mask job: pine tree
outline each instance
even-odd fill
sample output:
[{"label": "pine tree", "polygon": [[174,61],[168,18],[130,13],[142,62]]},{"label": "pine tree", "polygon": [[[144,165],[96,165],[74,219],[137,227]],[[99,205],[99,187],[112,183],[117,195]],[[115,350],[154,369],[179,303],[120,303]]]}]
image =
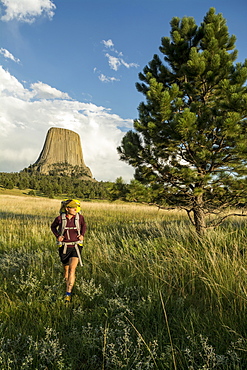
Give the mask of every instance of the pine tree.
[{"label": "pine tree", "polygon": [[175,199],[185,209],[199,234],[207,227],[206,214],[212,211],[213,206],[219,209],[241,201],[246,194],[247,152],[246,144],[247,138],[247,90],[245,85],[247,77],[247,62],[234,64],[237,57],[235,46],[236,37],[229,35],[226,21],[221,14],[216,14],[215,9],[210,8],[201,25],[197,26],[193,18],[187,17],[180,19],[176,17],[171,20],[171,37],[163,37],[160,51],[164,56],[164,64],[157,54],[139,75],[140,83],[137,83],[137,89],[144,94],[146,101],[139,104],[139,118],[134,121],[135,130],[126,133],[118,150],[121,158],[136,169],[135,178],[143,182],[162,186],[163,192],[170,200]]},{"label": "pine tree", "polygon": [[126,199],[127,201],[136,202],[151,203],[152,201],[152,197],[151,188],[147,186],[136,180],[131,180],[130,184],[128,186],[128,192],[126,196]]},{"label": "pine tree", "polygon": [[122,177],[120,177],[116,179],[115,183],[111,183],[109,187],[109,199],[113,201],[119,199],[125,200],[127,192],[127,186],[124,182]]}]

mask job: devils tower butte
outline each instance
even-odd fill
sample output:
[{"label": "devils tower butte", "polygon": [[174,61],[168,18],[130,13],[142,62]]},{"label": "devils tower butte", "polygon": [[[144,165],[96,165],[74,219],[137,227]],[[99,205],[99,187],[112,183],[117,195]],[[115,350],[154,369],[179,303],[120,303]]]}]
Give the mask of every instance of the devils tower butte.
[{"label": "devils tower butte", "polygon": [[92,174],[89,168],[85,164],[83,157],[81,144],[79,135],[73,131],[66,129],[53,127],[48,130],[43,148],[38,159],[33,165],[33,169],[44,174],[70,175],[75,175],[88,180],[92,179]]}]

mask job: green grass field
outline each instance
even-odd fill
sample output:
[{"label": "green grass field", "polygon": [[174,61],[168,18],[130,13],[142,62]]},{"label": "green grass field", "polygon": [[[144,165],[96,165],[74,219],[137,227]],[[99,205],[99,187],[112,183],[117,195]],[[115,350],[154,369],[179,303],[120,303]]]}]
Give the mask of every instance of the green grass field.
[{"label": "green grass field", "polygon": [[203,241],[198,240],[184,213],[176,211],[165,211],[146,206],[109,203],[82,202],[82,210],[88,225],[82,257],[85,266],[78,268],[72,303],[66,307],[63,301],[65,287],[55,239],[50,230],[50,224],[58,213],[60,201],[1,193],[0,198],[1,223],[0,240],[1,255],[0,264],[1,287],[0,316],[0,369],[55,369],[88,370],[127,369],[131,370],[162,369],[247,369],[247,276],[246,253],[247,228],[245,219],[230,219],[216,230],[208,231]]}]

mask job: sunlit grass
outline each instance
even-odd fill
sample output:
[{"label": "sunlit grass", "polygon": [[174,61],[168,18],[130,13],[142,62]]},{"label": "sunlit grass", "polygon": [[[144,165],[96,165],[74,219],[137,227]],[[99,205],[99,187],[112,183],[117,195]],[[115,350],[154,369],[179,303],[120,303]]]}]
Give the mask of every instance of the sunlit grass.
[{"label": "sunlit grass", "polygon": [[167,211],[137,204],[82,202],[82,210],[88,225],[83,252],[83,268],[78,267],[76,284],[74,289],[73,302],[70,307],[65,307],[63,302],[64,284],[55,239],[50,230],[50,224],[59,212],[60,200],[0,195],[0,212],[1,286],[0,335],[2,346],[0,361],[1,369],[166,369],[247,369],[246,321],[246,279],[247,275],[246,258],[246,243],[247,231],[245,220],[238,218],[225,222],[219,229],[207,231],[204,240],[199,239],[182,211]]}]

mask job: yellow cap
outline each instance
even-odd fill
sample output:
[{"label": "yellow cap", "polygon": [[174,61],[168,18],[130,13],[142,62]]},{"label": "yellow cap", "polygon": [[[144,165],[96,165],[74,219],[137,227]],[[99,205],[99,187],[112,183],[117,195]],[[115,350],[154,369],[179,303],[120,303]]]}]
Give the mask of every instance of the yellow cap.
[{"label": "yellow cap", "polygon": [[66,207],[71,208],[76,208],[81,205],[80,204],[80,203],[73,200],[71,200],[66,206]]}]

